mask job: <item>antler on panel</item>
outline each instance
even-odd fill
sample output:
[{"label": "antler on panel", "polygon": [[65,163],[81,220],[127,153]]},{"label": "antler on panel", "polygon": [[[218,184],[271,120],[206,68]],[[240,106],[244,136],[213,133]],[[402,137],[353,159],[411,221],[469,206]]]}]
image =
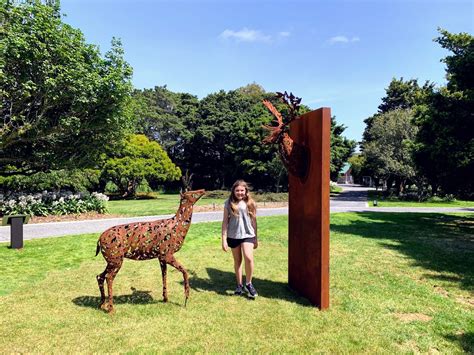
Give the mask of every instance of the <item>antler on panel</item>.
[{"label": "antler on panel", "polygon": [[269,135],[265,138],[263,139],[263,143],[267,144],[268,143],[273,143],[277,142],[280,137],[281,133],[283,130],[284,125],[282,116],[280,112],[275,108],[271,102],[267,100],[262,100],[263,103],[275,117],[278,124],[278,126],[263,125],[262,127],[267,130],[269,131]]},{"label": "antler on panel", "polygon": [[305,177],[308,170],[308,157],[309,153],[307,148],[301,144],[295,143],[288,133],[289,124],[297,118],[298,118],[298,112],[300,107],[301,99],[295,96],[291,93],[289,94],[285,91],[284,93],[278,92],[276,96],[288,107],[288,115],[285,121],[282,115],[273,105],[269,100],[263,100],[262,102],[276,118],[277,126],[263,125],[266,130],[269,131],[269,135],[263,139],[263,143],[277,143],[280,157],[283,163],[290,173],[301,178]]}]

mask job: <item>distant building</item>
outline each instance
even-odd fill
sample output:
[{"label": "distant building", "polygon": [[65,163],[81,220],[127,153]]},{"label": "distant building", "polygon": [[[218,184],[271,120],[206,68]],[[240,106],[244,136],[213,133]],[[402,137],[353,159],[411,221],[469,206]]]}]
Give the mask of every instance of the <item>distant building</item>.
[{"label": "distant building", "polygon": [[336,181],[340,184],[352,184],[354,183],[352,174],[351,173],[352,169],[350,164],[348,163],[346,163],[341,170],[340,175],[339,173],[338,181]]}]

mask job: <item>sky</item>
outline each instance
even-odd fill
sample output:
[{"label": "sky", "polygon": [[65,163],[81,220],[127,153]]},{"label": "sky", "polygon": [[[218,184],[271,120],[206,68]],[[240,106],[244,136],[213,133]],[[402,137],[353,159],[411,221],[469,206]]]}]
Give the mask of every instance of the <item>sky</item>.
[{"label": "sky", "polygon": [[87,42],[98,45],[103,54],[109,49],[112,37],[120,38],[125,52],[125,58],[133,68],[133,85],[140,89],[166,85],[171,91],[191,93],[201,98],[220,90],[233,90],[254,82],[260,85],[267,91],[291,91],[311,108],[330,107],[338,122],[346,126],[345,136],[360,142],[365,125],[363,120],[374,114],[392,78],[417,79],[422,85],[427,79],[439,85],[445,84],[445,64],[439,61],[450,53],[432,40],[439,35],[436,28],[441,27],[453,33],[466,32],[474,34],[474,2],[463,0],[380,0],[376,1],[348,0],[344,1],[262,0],[244,1],[222,0],[61,0],[61,12],[66,15],[63,20],[84,33]]}]

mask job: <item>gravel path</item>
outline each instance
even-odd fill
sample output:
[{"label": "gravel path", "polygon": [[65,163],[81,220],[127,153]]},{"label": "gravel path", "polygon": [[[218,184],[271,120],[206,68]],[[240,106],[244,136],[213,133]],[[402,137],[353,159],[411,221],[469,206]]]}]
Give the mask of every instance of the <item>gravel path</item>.
[{"label": "gravel path", "polygon": [[[123,224],[139,221],[148,221],[171,217],[172,215],[118,218],[80,221],[41,223],[24,225],[24,240],[40,238],[92,233],[99,233],[114,225]],[[344,186],[344,192],[330,201],[330,205],[331,213],[344,212],[420,212],[424,213],[469,212],[474,212],[474,208],[448,208],[402,207],[368,207],[367,200],[367,194],[368,188],[357,186]],[[192,222],[194,223],[221,221],[223,213],[221,210],[214,212],[194,212]],[[288,207],[281,208],[258,209],[258,216],[284,215],[288,214]],[[10,226],[2,226],[0,229],[0,242],[10,242]]]}]

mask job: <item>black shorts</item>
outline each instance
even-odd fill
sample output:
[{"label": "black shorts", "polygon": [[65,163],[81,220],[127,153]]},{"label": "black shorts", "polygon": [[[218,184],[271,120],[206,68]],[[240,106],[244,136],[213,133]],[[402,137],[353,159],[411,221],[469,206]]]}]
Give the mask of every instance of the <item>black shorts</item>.
[{"label": "black shorts", "polygon": [[256,242],[256,238],[254,237],[250,238],[245,238],[241,239],[227,238],[227,242],[229,247],[234,248],[238,247],[240,244],[246,242],[255,244]]}]

